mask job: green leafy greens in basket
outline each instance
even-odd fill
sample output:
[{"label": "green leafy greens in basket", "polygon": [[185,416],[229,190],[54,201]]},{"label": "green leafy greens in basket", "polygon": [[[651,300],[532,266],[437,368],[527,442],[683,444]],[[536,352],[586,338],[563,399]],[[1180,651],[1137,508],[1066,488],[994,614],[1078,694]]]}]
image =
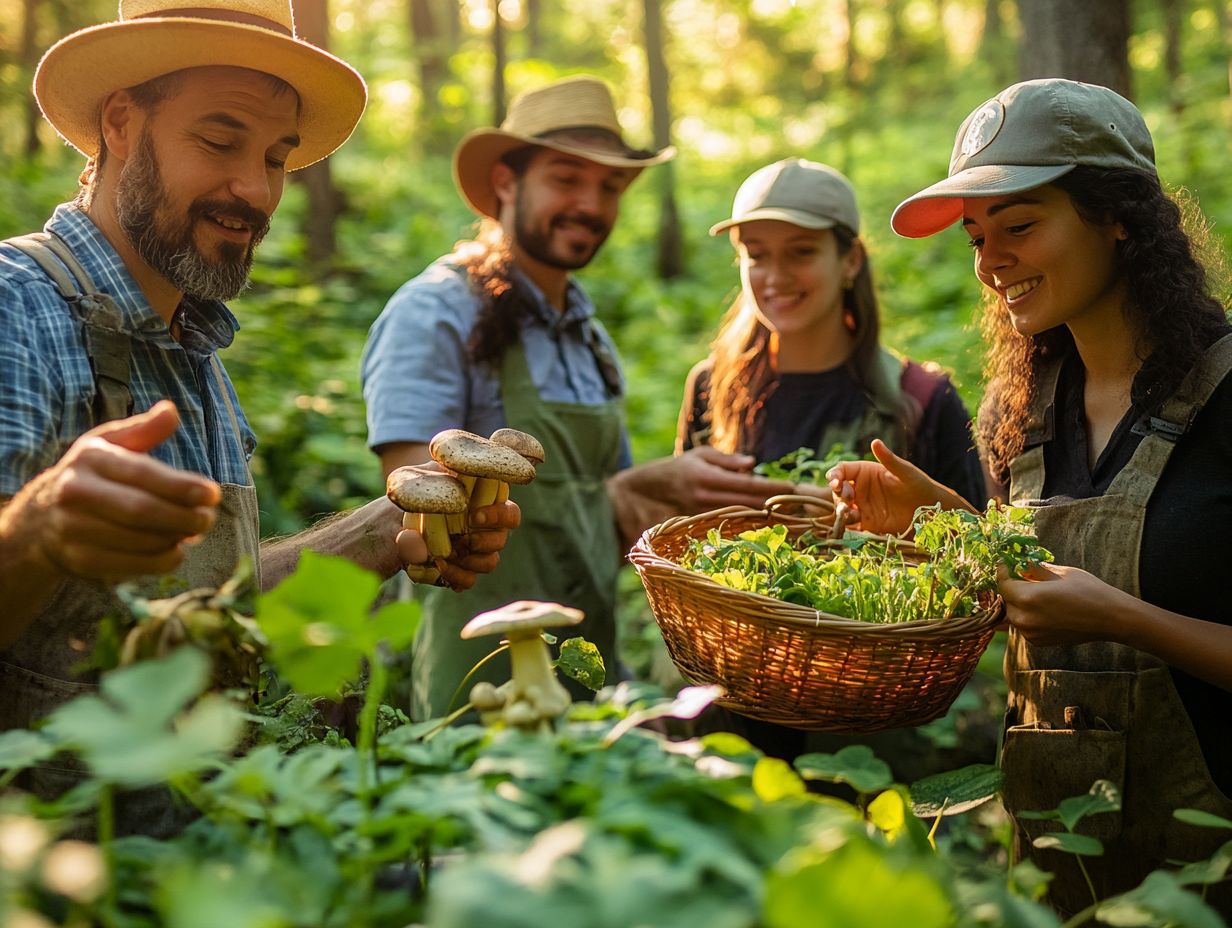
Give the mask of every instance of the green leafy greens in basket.
[{"label": "green leafy greens in basket", "polygon": [[681,566],[701,573],[729,588],[762,594],[825,612],[873,623],[894,623],[972,615],[995,589],[997,568],[1002,564],[1019,576],[1033,565],[1052,560],[1052,554],[1039,545],[1033,531],[1031,511],[1024,507],[990,505],[985,515],[936,507],[918,509],[913,523],[914,543],[854,532],[837,541],[816,538],[806,532],[794,546],[783,524],[743,532],[735,538],[722,538],[718,528],[712,528],[705,539],[693,539],[681,558]]},{"label": "green leafy greens in basket", "polygon": [[760,463],[754,467],[753,472],[769,479],[790,481],[797,484],[804,483],[811,483],[824,486],[828,483],[826,473],[837,464],[844,461],[873,460],[871,454],[862,458],[842,443],[834,443],[824,457],[818,460],[814,456],[814,448],[801,447],[773,461]]}]

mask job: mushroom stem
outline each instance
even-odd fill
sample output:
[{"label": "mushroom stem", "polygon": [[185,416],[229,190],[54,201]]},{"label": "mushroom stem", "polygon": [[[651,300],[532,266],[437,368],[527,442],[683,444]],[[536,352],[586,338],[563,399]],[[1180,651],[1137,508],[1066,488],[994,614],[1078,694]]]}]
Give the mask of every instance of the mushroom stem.
[{"label": "mushroom stem", "polygon": [[472,509],[492,505],[496,500],[498,493],[500,481],[494,478],[482,478],[477,478],[471,497],[470,505]]},{"label": "mushroom stem", "polygon": [[510,487],[507,482],[501,481],[499,485],[494,503],[498,504],[503,503],[508,500]]},{"label": "mushroom stem", "polygon": [[452,546],[445,518],[442,514],[434,513],[420,513],[420,530],[430,553],[433,557],[448,558],[452,553]]},{"label": "mushroom stem", "polygon": [[510,655],[513,687],[516,693],[523,694],[538,689],[542,718],[556,717],[567,708],[571,701],[568,691],[561,685],[551,665],[548,647],[539,630],[524,630],[509,632]]}]

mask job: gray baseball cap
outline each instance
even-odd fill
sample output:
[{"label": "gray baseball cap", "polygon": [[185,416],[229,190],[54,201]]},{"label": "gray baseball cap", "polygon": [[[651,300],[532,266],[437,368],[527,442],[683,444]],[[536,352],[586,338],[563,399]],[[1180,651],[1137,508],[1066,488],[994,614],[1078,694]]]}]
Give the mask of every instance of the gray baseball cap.
[{"label": "gray baseball cap", "polygon": [[962,218],[962,198],[1000,196],[1026,191],[1049,183],[1080,165],[1113,169],[1135,169],[1155,174],[1153,142],[1142,115],[1128,100],[1106,87],[1060,79],[1042,79],[1015,84],[975,109],[962,124],[956,138],[947,178],[903,201],[892,215],[891,226],[901,236],[917,238],[934,234]]},{"label": "gray baseball cap", "polygon": [[808,229],[820,230],[842,225],[857,234],[859,230],[859,216],[854,191],[846,176],[826,165],[801,159],[786,159],[759,169],[743,182],[735,196],[731,218],[716,224],[709,230],[712,236],[745,222],[760,220],[780,220]]}]

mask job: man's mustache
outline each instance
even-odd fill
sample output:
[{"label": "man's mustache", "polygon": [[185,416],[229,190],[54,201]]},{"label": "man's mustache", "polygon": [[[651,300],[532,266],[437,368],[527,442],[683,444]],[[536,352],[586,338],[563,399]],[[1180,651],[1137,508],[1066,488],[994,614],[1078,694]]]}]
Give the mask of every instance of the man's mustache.
[{"label": "man's mustache", "polygon": [[201,199],[194,202],[191,208],[192,215],[199,217],[212,216],[236,220],[246,225],[252,230],[254,241],[260,240],[268,231],[270,223],[270,215],[241,201],[226,201],[214,199]]}]

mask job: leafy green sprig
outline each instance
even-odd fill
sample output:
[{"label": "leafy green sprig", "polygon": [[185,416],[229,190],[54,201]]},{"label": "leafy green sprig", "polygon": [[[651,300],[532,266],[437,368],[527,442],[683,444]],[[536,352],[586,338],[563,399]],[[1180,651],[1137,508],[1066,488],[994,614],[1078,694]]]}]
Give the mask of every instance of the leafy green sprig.
[{"label": "leafy green sprig", "polygon": [[[842,443],[834,443],[824,457],[820,459],[814,458],[815,450],[807,447],[801,447],[773,461],[763,462],[753,468],[754,473],[775,480],[786,480],[797,484],[810,483],[823,486],[828,484],[826,473],[837,464],[844,461],[856,461],[862,458]],[[871,459],[870,455],[863,459]]]},{"label": "leafy green sprig", "polygon": [[1039,545],[1032,531],[1030,510],[1022,507],[1001,507],[991,504],[985,515],[926,507],[915,513],[915,546],[892,538],[855,533],[837,542],[804,534],[794,546],[784,525],[768,526],[725,539],[715,527],[704,540],[692,540],[680,563],[730,588],[765,595],[825,612],[872,623],[892,623],[973,615],[996,585],[998,566],[1004,565],[1017,575],[1053,556]]}]

